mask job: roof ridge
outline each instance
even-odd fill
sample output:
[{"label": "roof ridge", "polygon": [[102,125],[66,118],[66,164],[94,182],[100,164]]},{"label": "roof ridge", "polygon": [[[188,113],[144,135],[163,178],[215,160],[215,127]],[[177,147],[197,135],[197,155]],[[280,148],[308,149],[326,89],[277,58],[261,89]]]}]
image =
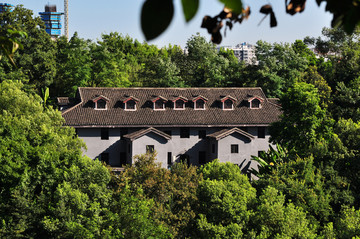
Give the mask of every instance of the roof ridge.
[{"label": "roof ridge", "polygon": [[189,90],[196,89],[258,89],[262,90],[262,88],[260,87],[78,87],[79,90],[88,89],[109,89],[109,90],[113,89],[117,90],[124,89],[164,89],[169,90],[178,89],[182,90],[191,89]]}]

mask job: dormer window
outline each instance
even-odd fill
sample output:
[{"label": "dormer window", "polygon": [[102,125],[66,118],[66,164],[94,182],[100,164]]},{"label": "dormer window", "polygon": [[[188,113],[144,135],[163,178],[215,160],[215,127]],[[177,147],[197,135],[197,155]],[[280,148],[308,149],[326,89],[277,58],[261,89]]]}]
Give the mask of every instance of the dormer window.
[{"label": "dormer window", "polygon": [[223,109],[226,110],[233,110],[233,102],[229,99],[228,99],[224,101],[223,104]]},{"label": "dormer window", "polygon": [[94,103],[94,108],[100,110],[106,110],[107,108],[107,104],[109,101],[110,100],[103,96],[98,96],[92,100]]},{"label": "dormer window", "polygon": [[200,99],[196,101],[195,104],[195,109],[202,110],[200,109],[205,109],[205,101],[201,99]]},{"label": "dormer window", "polygon": [[178,110],[182,110],[185,109],[185,102],[182,100],[180,99],[176,101],[175,100],[174,109]]},{"label": "dormer window", "polygon": [[256,97],[253,97],[249,99],[248,98],[249,105],[251,109],[258,109],[262,107],[262,103],[264,100],[262,98],[258,97],[254,96]]},{"label": "dormer window", "polygon": [[207,101],[207,99],[205,97],[199,96],[193,99],[194,105],[194,109],[197,110],[205,110],[205,104]]},{"label": "dormer window", "polygon": [[249,107],[254,108],[260,108],[260,104],[261,104],[260,100],[256,99],[255,99],[251,101],[251,106]]},{"label": "dormer window", "polygon": [[226,96],[221,99],[222,105],[223,110],[233,110],[234,108],[234,103],[236,102],[236,98],[233,97],[228,95],[229,96]]},{"label": "dormer window", "polygon": [[102,99],[101,99],[97,101],[96,104],[96,108],[99,109],[106,109],[106,101]]},{"label": "dormer window", "polygon": [[123,101],[124,105],[124,109],[127,111],[136,111],[136,104],[140,101],[136,98],[131,96],[127,98]]},{"label": "dormer window", "polygon": [[154,109],[157,110],[164,110],[165,109],[164,104],[164,102],[160,99],[154,102]]},{"label": "dormer window", "polygon": [[130,100],[126,102],[125,107],[126,110],[129,110],[132,111],[130,110],[135,111],[136,109],[136,102],[134,100]]},{"label": "dormer window", "polygon": [[153,109],[156,110],[165,110],[165,102],[168,100],[166,99],[165,98],[161,96],[158,96],[152,99],[153,105]]},{"label": "dormer window", "polygon": [[173,103],[174,110],[184,110],[185,108],[185,104],[188,100],[188,99],[182,96],[177,96],[175,97],[171,99],[170,99]]}]

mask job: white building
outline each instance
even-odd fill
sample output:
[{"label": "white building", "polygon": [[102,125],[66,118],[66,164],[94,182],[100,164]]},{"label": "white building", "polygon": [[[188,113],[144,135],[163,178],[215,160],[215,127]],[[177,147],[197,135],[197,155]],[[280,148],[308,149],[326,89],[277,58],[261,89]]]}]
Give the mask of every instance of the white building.
[{"label": "white building", "polygon": [[163,167],[168,167],[176,161],[186,161],[191,164],[200,165],[217,158],[222,162],[229,162],[239,165],[244,171],[255,164],[250,160],[252,155],[258,155],[258,152],[268,150],[269,146],[269,140],[268,125],[279,119],[282,110],[275,99],[266,98],[261,88],[79,88],[76,99],[71,101],[65,97],[58,98],[58,103],[62,110],[62,115],[65,120],[65,125],[76,128],[77,134],[87,144],[87,149],[84,153],[91,158],[98,158],[113,167],[119,167],[125,164],[131,164],[135,155],[156,151],[158,161],[162,163]]},{"label": "white building", "polygon": [[221,46],[216,48],[219,50],[221,48],[229,50],[232,50],[234,53],[235,57],[237,57],[239,61],[243,61],[247,64],[256,64],[255,46],[245,42],[234,46]]}]

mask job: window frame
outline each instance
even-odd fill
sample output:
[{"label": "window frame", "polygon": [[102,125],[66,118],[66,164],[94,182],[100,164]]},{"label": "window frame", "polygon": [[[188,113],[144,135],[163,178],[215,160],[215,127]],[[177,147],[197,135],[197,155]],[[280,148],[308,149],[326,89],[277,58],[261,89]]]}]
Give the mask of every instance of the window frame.
[{"label": "window frame", "polygon": [[[161,99],[157,99],[157,100],[153,102],[153,109],[157,111],[160,111],[165,110],[165,102]],[[162,108],[156,108],[157,102],[161,102],[162,106]]]},{"label": "window frame", "polygon": [[[181,99],[176,99],[178,100],[174,101],[174,110],[184,110],[185,108],[185,101]],[[177,107],[177,102],[182,102],[182,108],[177,108],[176,105]]]},{"label": "window frame", "polygon": [[[250,108],[253,109],[260,109],[261,107],[261,100],[260,100],[256,98],[252,100],[251,100],[250,104]],[[258,106],[257,104],[258,107],[254,107],[253,103],[254,105],[254,101],[257,101],[258,102]]]},{"label": "window frame", "polygon": [[[223,110],[233,110],[234,108],[234,103],[231,99],[227,99],[223,101]],[[225,108],[226,103],[224,102],[229,101],[231,102],[231,108]]]},{"label": "window frame", "polygon": [[146,145],[146,152],[147,154],[150,153],[148,154],[153,154],[155,150],[155,149],[154,145]]},{"label": "window frame", "polygon": [[231,144],[231,151],[230,149],[231,153],[232,154],[238,154],[239,152],[239,145],[237,144]]},{"label": "window frame", "polygon": [[[131,99],[125,102],[125,110],[128,111],[136,111],[137,109],[137,102],[135,100]],[[129,101],[130,103],[131,101],[134,102],[134,106],[133,110],[132,108],[128,108]]]},{"label": "window frame", "polygon": [[[194,109],[197,110],[206,110],[206,101],[204,99],[200,98],[198,99],[194,102]],[[201,101],[203,102],[203,107],[202,108],[198,107],[198,102]]]},{"label": "window frame", "polygon": [[[95,109],[98,110],[107,110],[107,101],[104,99],[101,98],[95,102]],[[104,108],[100,108],[99,105],[100,100],[102,102],[104,102]]]}]

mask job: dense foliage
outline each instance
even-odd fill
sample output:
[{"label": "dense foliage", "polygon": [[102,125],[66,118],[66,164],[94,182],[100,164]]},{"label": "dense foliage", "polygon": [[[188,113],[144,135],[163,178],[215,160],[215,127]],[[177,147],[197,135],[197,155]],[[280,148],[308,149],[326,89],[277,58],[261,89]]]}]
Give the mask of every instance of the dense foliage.
[{"label": "dense foliage", "polygon": [[[187,53],[177,46],[169,46],[161,49],[116,33],[104,34],[98,42],[82,39],[76,33],[68,42],[64,37],[53,42],[45,32],[41,21],[32,17],[31,11],[19,7],[0,16],[0,21],[8,23],[1,31],[25,31],[29,37],[17,39],[24,47],[13,54],[12,58],[2,58],[0,62],[0,238],[271,238],[349,238],[360,236],[359,218],[360,214],[360,110],[360,45],[358,31],[349,37],[342,31],[324,28],[323,37],[298,40],[292,44],[272,44],[260,41],[256,44],[258,64],[245,64],[237,60],[231,51],[218,50],[201,36],[195,34],[187,42]],[[130,87],[134,86],[199,87],[260,86],[269,97],[279,97],[283,112],[280,120],[271,126],[271,139],[278,146],[255,158],[260,164],[256,180],[250,181],[236,165],[215,160],[199,168],[178,163],[169,170],[156,163],[156,154],[141,155],[120,174],[113,174],[109,167],[82,155],[83,143],[77,138],[73,129],[64,127],[60,113],[51,106],[51,96],[74,96],[79,86]],[[317,50],[318,56],[307,48],[311,45]]]}]

